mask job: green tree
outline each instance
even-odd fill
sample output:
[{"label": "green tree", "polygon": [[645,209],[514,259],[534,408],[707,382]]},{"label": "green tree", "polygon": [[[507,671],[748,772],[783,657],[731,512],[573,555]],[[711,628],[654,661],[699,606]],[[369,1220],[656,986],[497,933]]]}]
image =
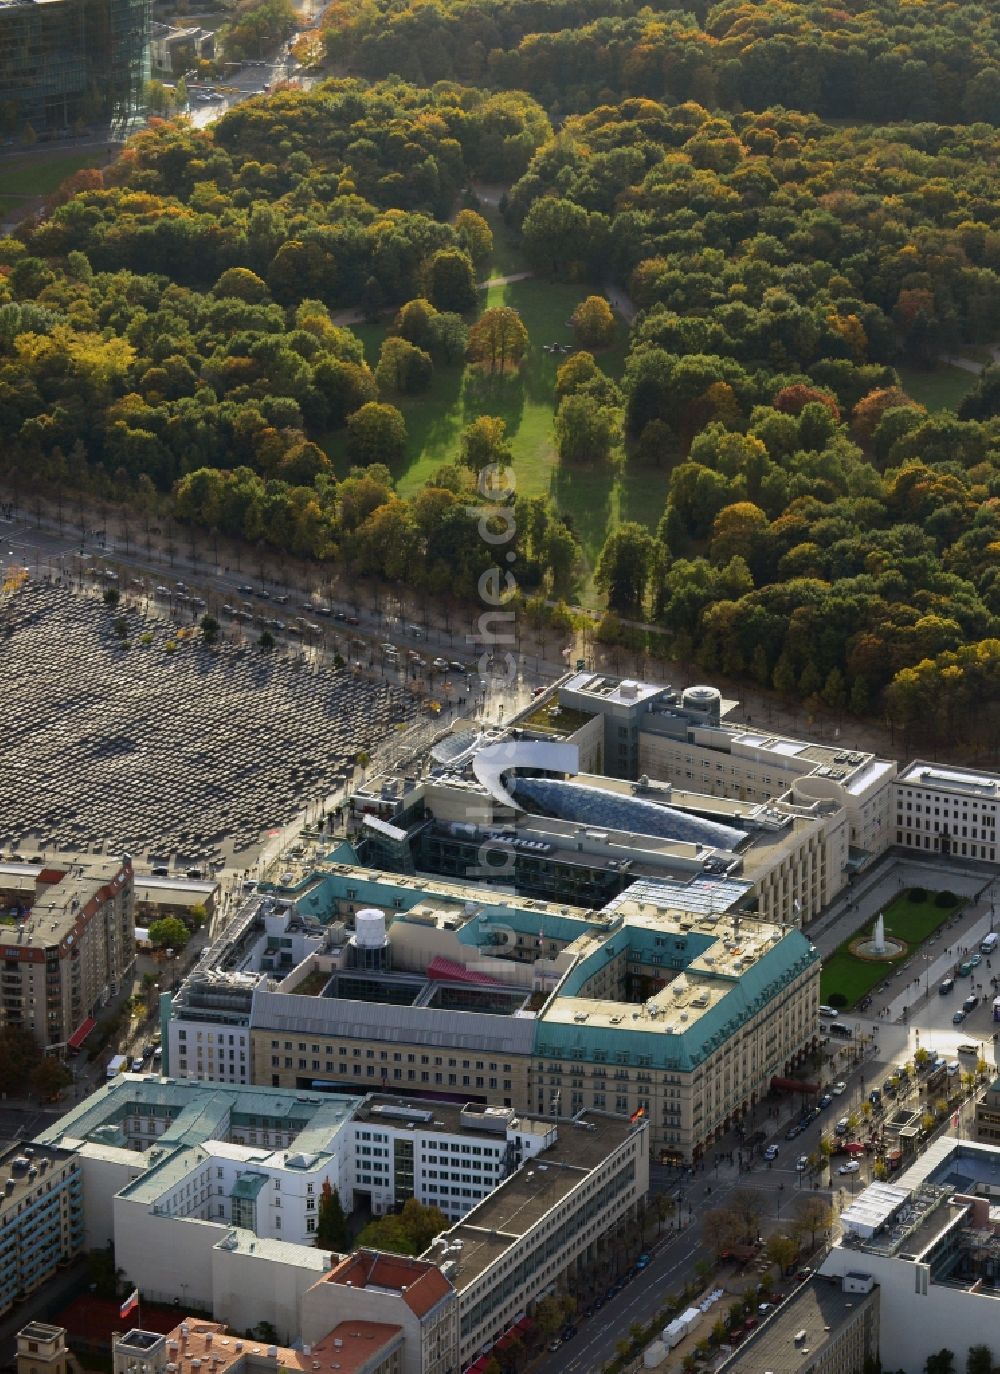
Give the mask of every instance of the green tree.
[{"label": "green tree", "polygon": [[157,948],[171,948],[177,951],[182,950],[190,938],[190,933],[186,925],[178,917],[165,917],[152,922],[148,928],[150,942]]},{"label": "green tree", "polygon": [[993,1366],[992,1350],[988,1345],[978,1344],[969,1347],[967,1357],[966,1374],[992,1374]]},{"label": "green tree", "polygon": [[928,1356],[925,1363],[925,1374],[954,1374],[955,1368],[955,1354],[947,1348],[942,1348],[938,1351]]},{"label": "green tree", "polygon": [[432,256],[427,268],[427,297],[438,310],[463,314],[473,309],[477,301],[477,290],[473,262],[467,253],[457,249],[441,249]]},{"label": "green tree", "polygon": [[795,1239],[782,1233],[776,1233],[769,1237],[766,1246],[767,1258],[777,1267],[780,1277],[784,1275],[794,1263],[799,1253],[799,1245]]},{"label": "green tree", "polygon": [[525,254],[530,262],[556,279],[570,280],[578,272],[581,262],[587,259],[590,253],[589,216],[585,210],[568,198],[553,195],[540,197],[534,201],[523,222],[522,233]]},{"label": "green tree", "polygon": [[113,610],[118,605],[120,598],[119,591],[114,587],[107,587],[103,593],[103,603]]},{"label": "green tree", "polygon": [[32,1075],[32,1085],[36,1093],[44,1100],[55,1100],[61,1094],[62,1090],[73,1082],[73,1076],[69,1069],[57,1058],[46,1055],[39,1060]]},{"label": "green tree", "polygon": [[455,228],[461,245],[478,269],[482,270],[488,262],[493,252],[494,240],[492,229],[485,218],[471,209],[462,209],[455,219]]},{"label": "green tree", "polygon": [[352,1239],[337,1188],[331,1186],[329,1180],[325,1179],[322,1186],[317,1218],[316,1247],[339,1253],[345,1253],[351,1249]]},{"label": "green tree", "polygon": [[217,642],[221,629],[220,624],[216,618],[209,614],[205,614],[201,619],[200,626],[205,644],[211,645]]},{"label": "green tree", "polygon": [[602,406],[591,394],[577,393],[566,396],[559,405],[555,420],[555,429],[560,460],[572,463],[590,463],[606,461],[613,445],[619,439],[615,414],[608,406]]},{"label": "green tree", "polygon": [[40,1060],[40,1052],[30,1032],[9,1025],[0,1028],[0,1091],[9,1094],[16,1094],[24,1090],[31,1081]]},{"label": "green tree", "polygon": [[512,464],[513,458],[511,447],[506,435],[506,422],[498,417],[481,415],[464,429],[460,437],[461,460],[476,473],[492,464],[504,470]]},{"label": "green tree", "polygon": [[400,337],[389,336],[382,342],[375,378],[380,390],[405,394],[415,394],[427,391],[433,382],[433,363],[429,353]]},{"label": "green tree", "polygon": [[363,1248],[380,1249],[404,1255],[417,1255],[423,1252],[437,1234],[448,1226],[448,1219],[437,1207],[423,1205],[413,1197],[405,1203],[401,1212],[397,1214],[391,1214],[371,1222],[363,1229],[357,1239],[357,1245]]},{"label": "green tree", "polygon": [[390,466],[402,460],[406,452],[407,434],[404,417],[397,408],[383,403],[371,402],[364,405],[348,418],[346,449],[350,462],[366,467],[377,462]]},{"label": "green tree", "polygon": [[829,1204],[824,1198],[817,1195],[803,1195],[796,1199],[793,1227],[796,1233],[809,1236],[811,1248],[815,1248],[817,1234],[828,1232],[833,1220],[833,1214]]},{"label": "green tree", "polygon": [[609,535],[601,551],[595,575],[596,584],[607,594],[610,607],[623,614],[637,613],[641,610],[647,584],[651,573],[655,546],[652,536],[646,528],[636,522],[624,522]]}]

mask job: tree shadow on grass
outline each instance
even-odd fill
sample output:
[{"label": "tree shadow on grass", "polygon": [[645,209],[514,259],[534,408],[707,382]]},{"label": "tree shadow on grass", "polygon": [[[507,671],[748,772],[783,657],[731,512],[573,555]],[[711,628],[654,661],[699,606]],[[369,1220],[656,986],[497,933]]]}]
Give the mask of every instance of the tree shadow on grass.
[{"label": "tree shadow on grass", "polygon": [[514,435],[520,426],[523,416],[525,404],[525,385],[522,371],[501,376],[491,377],[471,367],[467,372],[462,399],[463,420],[466,425],[483,415],[497,416],[506,422],[508,437]]},{"label": "tree shadow on grass", "polygon": [[616,467],[612,461],[602,463],[572,465],[560,463],[552,470],[551,495],[581,544],[589,568],[594,568],[610,527],[612,518],[612,497],[617,475]]}]

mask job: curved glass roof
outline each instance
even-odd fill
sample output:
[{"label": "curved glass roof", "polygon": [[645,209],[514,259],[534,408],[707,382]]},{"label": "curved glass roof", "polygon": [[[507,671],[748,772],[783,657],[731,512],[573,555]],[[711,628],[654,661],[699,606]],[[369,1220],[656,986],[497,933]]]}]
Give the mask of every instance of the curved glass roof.
[{"label": "curved glass roof", "polygon": [[514,799],[526,810],[537,810],[559,819],[732,851],[746,839],[745,832],[719,823],[706,820],[675,808],[635,797],[613,795],[576,783],[550,779],[519,777],[508,783]]}]

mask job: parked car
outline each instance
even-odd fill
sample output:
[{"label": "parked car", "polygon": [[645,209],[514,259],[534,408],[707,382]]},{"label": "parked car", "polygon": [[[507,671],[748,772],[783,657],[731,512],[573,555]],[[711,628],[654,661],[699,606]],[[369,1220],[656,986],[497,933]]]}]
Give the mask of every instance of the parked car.
[{"label": "parked car", "polygon": [[963,1009],[957,1009],[952,1017],[953,1024],[958,1025],[965,1021],[966,1013]]},{"label": "parked car", "polygon": [[818,1107],[823,1110],[830,1106],[833,1100],[833,1096],[829,1093],[824,1093],[819,1100]]},{"label": "parked car", "polygon": [[979,1005],[979,997],[971,993],[967,998],[965,998],[962,1005],[963,1009],[967,1014],[971,1012]]},{"label": "parked car", "polygon": [[847,1086],[845,1082],[841,1081],[838,1081],[831,1085],[830,1092],[835,1096],[841,1095],[846,1092]]},{"label": "parked car", "polygon": [[799,1156],[796,1162],[796,1169],[799,1173],[805,1171],[809,1166],[809,1156],[804,1154]]},{"label": "parked car", "polygon": [[849,1125],[849,1121],[847,1117],[843,1117],[837,1121],[834,1129],[836,1136],[843,1136],[847,1135],[850,1128]]},{"label": "parked car", "polygon": [[938,988],[939,995],[945,996],[949,994],[953,991],[955,984],[954,978],[948,977],[942,981]]},{"label": "parked car", "polygon": [[767,1147],[764,1152],[764,1159],[770,1162],[777,1158],[779,1152],[779,1148],[775,1143]]}]

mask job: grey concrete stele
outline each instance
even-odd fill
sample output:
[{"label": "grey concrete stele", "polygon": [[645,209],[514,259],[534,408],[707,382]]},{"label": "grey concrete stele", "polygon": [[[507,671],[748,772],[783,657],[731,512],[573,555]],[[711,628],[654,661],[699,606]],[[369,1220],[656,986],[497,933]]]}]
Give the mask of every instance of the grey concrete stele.
[{"label": "grey concrete stele", "polygon": [[[202,865],[224,861],[223,842],[236,854],[258,844],[262,817],[279,826],[329,790],[332,776],[349,771],[361,751],[370,753],[417,714],[417,701],[397,686],[362,681],[345,671],[300,666],[279,655],[221,641],[210,649],[198,640],[179,641],[173,653],[163,647],[178,631],[165,619],[128,607],[111,610],[54,583],[31,582],[5,602],[3,768],[0,772],[0,845],[19,848],[28,835],[33,852],[78,851],[105,845],[110,852],[139,854],[149,848]],[[130,648],[125,648],[113,629],[116,617],[123,616]]]}]

